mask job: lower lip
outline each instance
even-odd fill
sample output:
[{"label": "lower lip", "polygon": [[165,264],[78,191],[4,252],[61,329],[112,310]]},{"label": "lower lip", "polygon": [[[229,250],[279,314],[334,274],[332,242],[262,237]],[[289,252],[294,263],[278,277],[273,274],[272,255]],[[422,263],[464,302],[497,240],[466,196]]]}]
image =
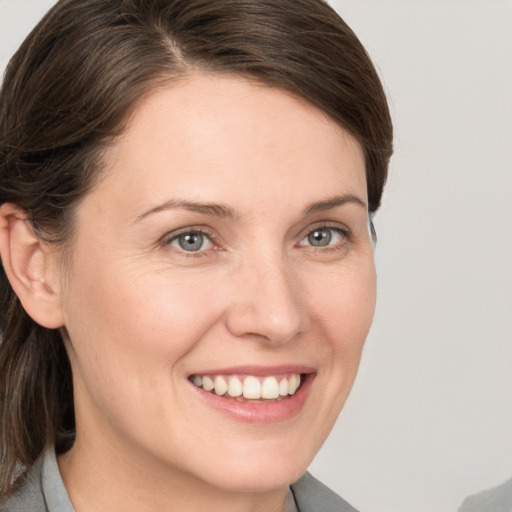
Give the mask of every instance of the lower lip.
[{"label": "lower lip", "polygon": [[289,396],[283,400],[272,402],[242,402],[222,397],[191,384],[202,400],[209,406],[221,413],[240,421],[251,423],[276,423],[290,419],[299,414],[303,407],[306,401],[314,379],[314,374],[305,374],[301,385],[294,395]]}]

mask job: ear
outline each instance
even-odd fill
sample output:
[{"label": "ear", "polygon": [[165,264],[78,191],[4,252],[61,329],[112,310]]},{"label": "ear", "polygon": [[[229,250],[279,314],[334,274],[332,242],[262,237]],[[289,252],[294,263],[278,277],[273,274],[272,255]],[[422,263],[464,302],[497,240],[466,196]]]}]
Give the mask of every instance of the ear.
[{"label": "ear", "polygon": [[61,328],[64,324],[63,315],[61,307],[60,280],[56,251],[40,240],[36,235],[27,214],[13,203],[4,203],[0,208],[0,255],[4,269],[11,285],[26,311],[33,320],[44,327],[52,329]]}]

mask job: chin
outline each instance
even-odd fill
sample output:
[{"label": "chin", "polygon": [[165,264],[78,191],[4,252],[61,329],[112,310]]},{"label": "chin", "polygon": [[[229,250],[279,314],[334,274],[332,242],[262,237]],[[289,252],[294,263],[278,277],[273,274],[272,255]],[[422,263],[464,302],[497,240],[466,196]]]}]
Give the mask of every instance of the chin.
[{"label": "chin", "polygon": [[268,492],[286,488],[299,479],[307,469],[317,450],[307,449],[307,442],[299,446],[291,446],[281,442],[279,447],[273,442],[266,441],[266,446],[262,446],[257,443],[252,447],[239,447],[233,446],[221,455],[206,459],[210,461],[206,464],[208,473],[204,478],[214,487],[233,492]]},{"label": "chin", "polygon": [[248,461],[231,468],[229,471],[223,474],[218,474],[209,482],[215,487],[232,492],[252,492],[257,493],[270,492],[287,488],[301,477],[306,470],[307,466],[299,468],[290,464],[276,463],[276,461],[270,461],[264,464],[252,464]]}]

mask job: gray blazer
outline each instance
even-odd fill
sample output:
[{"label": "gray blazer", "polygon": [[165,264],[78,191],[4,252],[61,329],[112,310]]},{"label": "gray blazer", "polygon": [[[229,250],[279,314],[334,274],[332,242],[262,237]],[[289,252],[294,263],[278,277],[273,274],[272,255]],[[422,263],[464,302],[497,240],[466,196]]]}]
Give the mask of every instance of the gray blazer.
[{"label": "gray blazer", "polygon": [[464,501],[458,511],[459,512],[512,512],[512,477],[510,479],[498,486],[468,497]]},{"label": "gray blazer", "polygon": [[[0,502],[0,512],[75,512],[61,478],[53,450],[42,457],[35,463],[23,485],[16,494],[5,501]],[[358,512],[354,508],[308,473],[307,473],[291,486],[298,512]]]}]

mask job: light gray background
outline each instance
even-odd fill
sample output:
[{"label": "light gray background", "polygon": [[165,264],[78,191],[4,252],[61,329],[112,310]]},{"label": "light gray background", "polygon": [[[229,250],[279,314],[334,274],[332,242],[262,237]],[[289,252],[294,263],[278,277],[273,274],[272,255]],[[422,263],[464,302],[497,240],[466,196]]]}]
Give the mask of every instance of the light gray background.
[{"label": "light gray background", "polygon": [[[332,4],[353,28],[377,64],[390,98],[396,130],[396,149],[383,209],[375,220],[379,236],[376,255],[379,277],[378,309],[354,391],[332,435],[312,465],[312,472],[364,512],[454,512],[466,495],[500,483],[512,474],[512,0],[332,0]],[[30,29],[54,1],[50,0],[0,0],[0,71]]]}]

